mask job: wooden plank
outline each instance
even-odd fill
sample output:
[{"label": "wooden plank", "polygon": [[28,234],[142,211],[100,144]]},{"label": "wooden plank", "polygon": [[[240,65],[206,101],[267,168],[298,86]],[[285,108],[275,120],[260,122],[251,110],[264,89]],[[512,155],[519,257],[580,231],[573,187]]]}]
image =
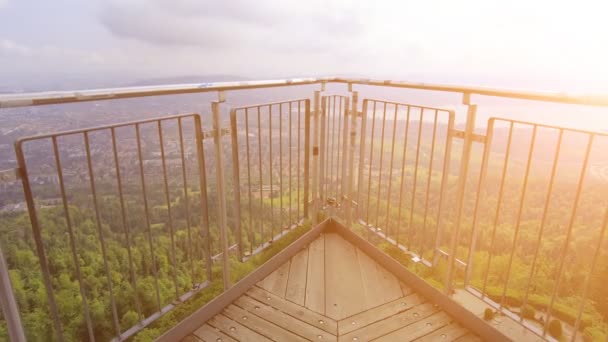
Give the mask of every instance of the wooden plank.
[{"label": "wooden plank", "polygon": [[335,319],[342,319],[360,312],[365,309],[362,301],[363,295],[363,289],[360,270],[356,255],[355,248],[338,234],[332,233],[325,235],[326,245],[326,249],[325,253],[326,259],[326,302],[325,306],[326,310],[326,315]]},{"label": "wooden plank", "polygon": [[414,307],[408,310],[392,316],[346,334],[339,334],[339,341],[369,341],[392,332],[410,324],[417,322],[439,311],[431,304],[426,303]]},{"label": "wooden plank", "polygon": [[244,326],[221,314],[218,314],[211,319],[208,323],[210,325],[221,330],[224,333],[228,335],[234,339],[238,341],[271,341],[271,340]]},{"label": "wooden plank", "polygon": [[339,335],[343,335],[366,326],[375,322],[380,321],[392,316],[410,309],[424,302],[423,298],[415,294],[409,296],[400,298],[391,302],[385,304],[360,313],[342,320],[338,322],[338,327]]},{"label": "wooden plank", "polygon": [[469,333],[453,341],[458,342],[478,342],[482,341],[482,339],[472,333]]},{"label": "wooden plank", "polygon": [[234,339],[221,332],[219,329],[212,327],[208,324],[204,324],[192,333],[202,340],[212,342],[218,341],[229,342],[238,342]]},{"label": "wooden plank", "polygon": [[467,334],[468,330],[456,323],[453,323],[446,326],[420,338],[415,341],[424,342],[429,342],[441,340],[446,341],[452,341]]},{"label": "wooden plank", "polygon": [[382,341],[411,341],[423,336],[440,328],[450,323],[451,321],[450,317],[445,312],[438,312],[424,319],[397,330],[389,334],[383,336],[375,341],[381,342]]},{"label": "wooden plank", "polygon": [[305,300],[305,307],[318,313],[325,314],[325,242],[325,234],[322,234],[319,238],[313,241],[309,246],[309,255],[307,269],[307,280]]},{"label": "wooden plank", "polygon": [[[401,288],[400,283],[396,277],[391,273],[387,270],[375,262],[374,263],[376,264],[378,273],[380,275],[378,284],[376,284],[377,288],[382,290],[377,292],[384,294],[384,303],[394,300],[404,295]],[[360,254],[365,254],[361,251],[359,251]]]},{"label": "wooden plank", "polygon": [[495,341],[512,341],[509,337],[502,332],[489,325],[480,317],[471,312],[437,289],[433,287],[420,277],[406,268],[398,262],[364,239],[337,221],[330,221],[331,225],[328,229],[337,232],[347,240],[352,243],[381,265],[414,290],[415,292],[437,304],[441,309],[484,340]]},{"label": "wooden plank", "polygon": [[293,257],[292,258],[289,273],[285,298],[295,303],[304,306],[305,301],[307,273],[308,255],[308,250],[307,247]]},{"label": "wooden plank", "polygon": [[[361,274],[363,291],[364,295],[362,299],[364,302],[364,308],[369,309],[381,305],[385,303],[384,296],[384,288],[379,286],[382,276],[378,271],[376,263],[364,253],[356,249],[356,254],[360,269]],[[399,295],[401,295],[401,290],[399,290]]]},{"label": "wooden plank", "polygon": [[405,296],[411,294],[415,292],[408,286],[402,282],[400,282],[400,286],[402,291],[402,295]]},{"label": "wooden plank", "polygon": [[265,336],[274,341],[306,341],[306,339],[296,335],[287,330],[283,329],[276,325],[244,310],[233,304],[232,304],[224,309],[224,314],[231,319],[264,336]]},{"label": "wooden plank", "polygon": [[243,296],[234,302],[239,307],[253,314],[282,328],[309,340],[337,341],[336,336],[292,317],[279,310],[265,304],[247,296]]},{"label": "wooden plank", "polygon": [[336,336],[338,331],[337,327],[338,323],[334,320],[318,313],[295,304],[272,294],[258,287],[255,287],[248,291],[247,295],[261,302],[271,306],[295,318],[321,329]]},{"label": "wooden plank", "polygon": [[272,293],[282,298],[286,297],[285,296],[290,265],[290,261],[287,261],[264,279],[258,283],[259,286]]},{"label": "wooden plank", "polygon": [[202,342],[202,340],[193,335],[189,335],[187,336],[180,341],[182,342]]},{"label": "wooden plank", "polygon": [[291,244],[283,249],[254,271],[206,304],[198,309],[192,314],[174,326],[157,339],[158,342],[172,342],[180,340],[221,312],[224,308],[246,292],[288,260],[319,237],[327,228],[331,221],[330,219],[326,219],[318,225],[312,228]]}]

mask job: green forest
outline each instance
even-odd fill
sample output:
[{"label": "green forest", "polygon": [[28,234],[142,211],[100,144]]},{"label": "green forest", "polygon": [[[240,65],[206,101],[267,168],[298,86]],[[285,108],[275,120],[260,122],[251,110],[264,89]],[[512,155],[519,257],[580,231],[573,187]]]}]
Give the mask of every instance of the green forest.
[{"label": "green forest", "polygon": [[[88,340],[91,332],[97,340],[107,340],[187,294],[208,286],[176,309],[183,317],[222,290],[215,279],[208,279],[208,274],[218,274],[218,267],[207,268],[207,260],[220,252],[217,225],[217,195],[212,191],[208,192],[209,231],[203,227],[199,189],[187,188],[187,200],[181,184],[171,184],[168,204],[162,184],[148,180],[148,216],[141,199],[141,189],[131,184],[125,185],[124,218],[121,203],[115,193],[115,184],[98,182],[99,223],[93,209],[92,198],[87,188],[69,188],[71,235],[62,204],[41,206],[37,211],[56,302],[66,341]],[[608,246],[600,236],[607,203],[605,183],[591,180],[584,184],[578,210],[570,225],[578,168],[572,168],[555,182],[544,223],[542,218],[546,201],[548,178],[541,170],[531,174],[523,206],[521,200],[521,174],[524,164],[515,161],[499,197],[501,180],[500,163],[491,163],[485,184],[478,196],[476,184],[480,174],[472,171],[466,188],[457,251],[457,259],[467,261],[474,218],[479,232],[473,263],[470,284],[504,307],[520,313],[530,322],[540,326],[556,286],[556,279],[561,278],[552,314],[566,330],[571,328],[576,320],[587,282],[589,286],[580,326],[580,335],[590,341],[605,340],[608,334]],[[407,162],[404,171],[403,197],[398,189],[401,179],[400,172],[392,172],[392,191],[389,195],[386,174],[374,169],[370,187],[365,177],[358,209],[362,219],[427,260],[433,260],[435,239],[438,227],[442,230],[441,249],[448,250],[454,227],[458,165],[452,165],[447,181],[442,213],[438,215],[442,174],[437,165],[431,170],[420,167],[417,173],[417,191],[413,191],[414,166]],[[24,213],[2,213],[0,217],[1,241],[28,339],[32,341],[46,341],[55,336],[45,288],[28,215]],[[250,203],[242,190],[241,215],[243,250],[247,252],[258,247],[280,231],[290,211],[277,208],[290,206],[289,192],[271,194],[272,198],[256,198]],[[447,265],[442,257],[433,268],[411,261],[411,257],[379,238],[371,237],[372,241],[435,286],[442,288]],[[135,336],[135,340],[144,341],[155,337],[179,319],[169,313],[166,318]],[[227,207],[230,246],[236,242],[234,231],[236,213],[232,202],[233,194],[229,190]],[[233,254],[232,266],[238,274],[244,274],[257,264],[241,264]],[[93,328],[90,332],[84,315],[82,291],[84,293]],[[465,268],[456,267],[456,286],[463,287]],[[6,325],[0,324],[0,340],[7,339]],[[601,251],[592,274],[591,267],[598,245]],[[41,197],[53,197],[51,189],[39,189]],[[291,213],[296,214],[295,195],[292,188]],[[355,227],[364,236],[370,236],[367,229],[359,224]],[[471,169],[479,168],[480,159],[473,157]],[[570,240],[565,251],[563,247],[571,225]],[[75,258],[83,281],[80,288]],[[422,154],[428,154],[428,146],[423,145]],[[503,298],[503,289],[508,277],[508,286]],[[114,307],[110,298],[110,284],[114,299]],[[279,248],[276,242],[271,249],[275,251]],[[379,185],[379,175],[385,176]],[[496,211],[500,199],[500,213]]]},{"label": "green forest", "polygon": [[[209,193],[209,233],[201,225],[200,194],[196,189],[188,189],[188,211],[183,191],[175,190],[170,193],[171,221],[162,186],[151,185],[148,192],[149,222],[146,218],[145,208],[138,196],[142,189],[125,189],[125,221],[130,238],[127,242],[119,198],[111,194],[111,184],[102,185],[98,201],[101,226],[97,226],[95,213],[86,189],[72,189],[76,196],[69,201],[80,205],[69,205],[69,212],[77,258],[95,339],[104,341],[116,336],[117,327],[122,333],[190,291],[217,294],[217,285],[208,279],[207,257],[217,255],[220,251],[215,193]],[[46,291],[27,213],[11,214],[0,214],[0,233],[4,255],[10,268],[9,272],[28,340],[35,341],[46,341],[56,336],[50,314]],[[64,337],[69,341],[90,340],[65,212],[62,205],[37,209],[38,218]],[[256,245],[269,240],[272,226],[279,227],[280,215],[270,216],[270,201],[265,201],[266,211],[257,210],[260,204],[252,202],[252,210],[259,214],[253,223],[255,231],[249,229],[249,218],[243,218],[243,245],[245,251],[251,250],[249,235]],[[111,281],[118,322],[113,322],[113,311],[105,268],[99,227],[104,238],[107,267],[111,275]],[[228,206],[229,227],[234,227],[234,209]],[[9,339],[4,324],[0,324],[0,340]],[[135,337],[145,342],[150,335],[144,331]],[[229,231],[229,245],[236,243],[234,233]],[[232,263],[236,269],[242,268],[236,261]],[[212,273],[222,272],[212,265]],[[264,231],[259,229],[263,219]],[[293,204],[294,219],[297,207]],[[171,228],[175,238],[171,242]],[[275,199],[275,209],[280,199]],[[242,212],[248,214],[248,206]],[[283,219],[288,219],[285,211]]]},{"label": "green forest", "polygon": [[[600,234],[606,213],[606,184],[590,181],[584,184],[577,213],[573,221],[570,241],[565,252],[563,247],[567,235],[577,184],[564,178],[555,182],[542,233],[540,229],[549,178],[536,174],[530,177],[519,223],[517,219],[519,213],[522,182],[515,177],[509,177],[505,182],[498,217],[496,211],[500,181],[500,172],[490,169],[485,186],[480,194],[477,218],[478,233],[476,250],[472,258],[473,264],[470,285],[504,307],[523,314],[526,319],[542,329],[544,314],[551,300],[559,273],[560,261],[564,260],[561,278],[551,316],[564,324],[574,326],[589,274],[589,286],[578,334],[588,341],[604,341],[608,336],[608,289],[605,285],[608,280],[608,240],[606,236],[600,242]],[[372,180],[368,205],[367,182],[363,187],[363,200],[362,219],[380,232],[426,260],[433,261],[437,224],[441,173],[433,171],[429,195],[424,190],[418,190],[414,197],[414,208],[408,203],[412,193],[411,182],[404,192],[400,211],[399,206],[399,190],[393,190],[389,197],[386,184],[380,186]],[[359,222],[355,228],[361,235],[368,238],[436,287],[443,289],[448,258],[439,258],[436,266],[432,268],[411,261],[411,257],[376,235]],[[467,262],[469,251],[479,175],[472,171],[465,192],[459,239],[457,243],[457,259]],[[452,204],[456,202],[457,176],[449,176],[441,217],[442,235],[440,249],[450,251],[450,243],[455,225],[455,213]],[[465,266],[458,266],[455,275],[456,286],[462,288],[464,284]],[[418,189],[424,189],[428,173],[428,169],[418,171]],[[597,247],[600,251],[592,275],[591,268]],[[406,168],[405,177],[413,178],[413,168]],[[508,276],[508,285],[503,299],[503,290]],[[519,233],[515,241],[516,228]]]},{"label": "green forest", "polygon": [[[127,224],[130,229],[131,261],[124,233],[120,205],[115,197],[105,195],[99,203],[108,264],[120,327],[122,332],[159,309],[155,288],[154,264],[157,272],[160,308],[207,280],[205,258],[206,251],[204,233],[201,229],[198,197],[194,192],[190,194],[190,217],[188,221],[183,193],[171,193],[176,268],[172,266],[172,252],[166,206],[162,206],[161,190],[151,194],[151,214],[152,254],[143,210],[128,200]],[[4,252],[11,269],[10,273],[29,341],[43,341],[54,335],[47,299],[33,240],[28,216],[24,214],[4,214],[0,219]],[[82,301],[69,241],[63,207],[55,206],[38,211],[57,304],[66,338],[70,340],[88,340],[88,330],[83,315]],[[87,301],[96,339],[107,340],[115,334],[108,285],[94,212],[88,207],[69,206],[70,214]],[[583,214],[575,229],[579,233],[569,247],[566,266],[552,315],[567,324],[574,324],[593,252],[600,223],[598,213]],[[497,237],[491,247],[492,214],[480,221],[481,229],[471,282],[478,289],[482,290],[487,272],[486,294],[491,298],[500,302],[511,248],[510,241],[515,226],[504,223],[497,230]],[[563,202],[557,201],[555,214],[548,219],[546,234],[539,255],[527,304],[537,316],[547,307],[555,284],[557,265],[565,232],[559,221],[559,213],[568,211],[568,185],[560,189]],[[604,285],[608,280],[608,258],[605,247],[590,281],[590,291],[582,318],[581,331],[587,340],[601,340],[606,336],[608,316],[608,290]],[[521,222],[521,236],[517,244],[504,306],[518,309],[524,299],[539,221],[529,218]],[[401,216],[402,229],[398,232],[402,244],[414,243],[413,249],[430,259],[435,226],[433,215],[429,215],[425,224],[422,206],[413,211],[413,230],[408,230],[406,226],[410,206],[403,206]],[[434,268],[412,263],[405,254],[380,239],[372,239],[386,251],[438,287],[444,286],[445,262]],[[392,204],[388,217],[389,236],[395,238],[398,215],[396,199]],[[470,228],[464,223],[458,258],[466,258]],[[388,202],[371,199],[370,210],[379,207],[381,227],[384,221]],[[516,196],[505,197],[503,210],[507,213],[517,206]],[[217,231],[212,225],[211,234],[212,254],[219,252]],[[248,232],[249,216],[247,206],[243,205],[243,230]],[[133,287],[129,264],[134,267],[137,291]],[[489,274],[486,270],[490,249],[493,251]],[[257,216],[253,229],[261,241]],[[476,196],[471,196],[465,208],[472,208]],[[490,210],[493,204],[490,199],[480,210]],[[530,192],[531,202],[543,192],[539,189],[538,193]],[[457,276],[461,285],[465,270],[460,269]],[[450,226],[450,215],[446,215],[443,225]],[[211,222],[215,222],[215,213],[211,205]],[[426,196],[421,196],[416,203],[423,204]],[[0,337],[6,338],[6,331],[1,330]],[[453,181],[448,196],[453,196]],[[83,204],[88,198],[83,197],[78,200]],[[430,204],[438,199],[430,196]],[[139,301],[141,317],[135,301]],[[279,198],[274,198],[275,209]],[[229,240],[234,243],[232,231]],[[256,207],[254,213],[262,212]],[[268,207],[270,200],[263,203]]]}]

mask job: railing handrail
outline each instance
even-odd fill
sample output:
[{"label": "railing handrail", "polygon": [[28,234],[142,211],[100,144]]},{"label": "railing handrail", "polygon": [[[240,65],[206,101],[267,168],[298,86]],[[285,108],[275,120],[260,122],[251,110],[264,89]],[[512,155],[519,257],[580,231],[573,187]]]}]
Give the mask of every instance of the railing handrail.
[{"label": "railing handrail", "polygon": [[608,94],[594,94],[555,92],[536,92],[522,90],[426,83],[358,78],[320,77],[318,78],[303,78],[225,82],[210,82],[149,86],[125,87],[95,89],[68,91],[41,92],[0,95],[0,108],[9,108],[108,100],[153,96],[201,93],[216,91],[226,91],[290,86],[330,83],[339,83],[355,85],[368,85],[444,92],[539,101],[596,106],[608,106]]}]

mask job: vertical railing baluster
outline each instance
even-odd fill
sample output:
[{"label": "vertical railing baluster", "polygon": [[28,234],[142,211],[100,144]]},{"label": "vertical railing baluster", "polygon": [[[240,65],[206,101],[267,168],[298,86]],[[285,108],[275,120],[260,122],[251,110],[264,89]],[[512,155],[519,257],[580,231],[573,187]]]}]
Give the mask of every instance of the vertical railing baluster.
[{"label": "vertical railing baluster", "polygon": [[172,272],[175,289],[175,299],[179,300],[179,287],[177,277],[177,267],[174,230],[173,222],[171,201],[169,189],[164,146],[164,142],[162,130],[162,120],[157,120],[157,126],[159,137],[159,143],[161,159],[161,163],[163,179],[163,182],[166,204],[167,202],[168,225],[170,237],[170,259],[173,267]]},{"label": "vertical railing baluster", "polygon": [[[357,110],[358,100],[358,93],[354,90],[352,93],[351,122],[350,128],[348,165],[347,169],[348,175],[346,193],[347,197],[346,208],[346,219],[347,227],[352,228],[353,214],[352,214],[355,195],[354,194],[354,176],[355,170],[354,161],[356,145],[357,125],[357,120],[358,114]],[[349,106],[347,101],[347,111]]]},{"label": "vertical railing baluster", "polygon": [[557,278],[546,314],[546,318],[543,330],[543,337],[545,336],[550,322],[554,304],[557,296],[563,275],[563,270],[566,256],[568,251],[568,247],[572,238],[572,232],[577,213],[582,190],[587,172],[589,159],[595,135],[596,134],[590,133],[578,182],[577,189],[573,203],[573,207],[568,224],[567,232],[561,253],[559,265],[557,273]]},{"label": "vertical railing baluster", "polygon": [[598,237],[597,242],[590,269],[586,276],[585,283],[582,296],[578,310],[575,323],[572,332],[571,340],[572,342],[576,341],[576,336],[579,330],[581,321],[582,314],[584,309],[585,303],[589,294],[591,278],[594,274],[596,270],[597,263],[601,252],[602,244],[604,243],[604,239],[605,233],[608,227],[608,209],[606,209],[601,229]]},{"label": "vertical railing baluster", "polygon": [[423,222],[420,242],[419,246],[420,250],[419,254],[422,258],[424,251],[424,246],[426,243],[426,232],[428,209],[429,197],[431,190],[432,173],[433,173],[434,158],[436,139],[438,112],[436,108],[434,111],[434,117],[432,137],[430,157],[427,179],[427,181],[423,218]]},{"label": "vertical railing baluster", "polygon": [[148,200],[147,199],[147,191],[145,179],[144,167],[142,150],[140,132],[140,124],[135,124],[136,132],[136,138],[137,144],[140,176],[140,180],[142,188],[142,195],[144,207],[145,221],[146,226],[148,235],[148,241],[149,245],[153,271],[155,282],[155,292],[157,301],[158,311],[160,312],[162,306],[160,296],[157,265],[155,253],[154,254],[153,238],[150,221]]},{"label": "vertical railing baluster", "polygon": [[282,142],[283,136],[282,137],[283,115],[283,103],[278,103],[279,109],[279,223],[280,233],[284,228],[284,216],[283,193],[284,195],[283,188],[283,146]]},{"label": "vertical railing baluster", "polygon": [[380,206],[381,198],[380,199],[382,180],[382,173],[384,157],[385,128],[386,124],[386,117],[387,103],[383,101],[383,112],[381,134],[381,142],[379,163],[378,184],[378,188],[376,198],[376,216],[375,225],[376,229],[379,229]]},{"label": "vertical railing baluster", "polygon": [[[301,207],[308,209],[308,203],[304,202],[305,203],[301,204],[300,200],[301,172],[300,166],[301,166],[301,131],[301,101],[298,101],[297,124],[297,152],[296,163],[297,193],[297,197],[296,204],[297,202],[296,210],[297,215],[296,217],[299,222],[301,217],[300,215]],[[307,209],[305,215],[303,216],[308,216]],[[304,183],[309,181],[305,178]]]},{"label": "vertical railing baluster", "polygon": [[[117,184],[117,188],[119,196],[119,201],[121,212],[121,218],[125,236],[125,240],[127,247],[127,251],[129,267],[130,282],[133,287],[134,297],[137,312],[140,322],[142,319],[141,305],[140,302],[137,287],[136,273],[134,269],[133,262],[132,252],[131,248],[130,229],[127,223],[126,214],[126,209],[124,201],[122,181],[121,177],[119,160],[117,150],[115,129],[111,127],[111,134],[112,146]],[[53,145],[56,149],[56,144]]]},{"label": "vertical railing baluster", "polygon": [[407,105],[406,114],[406,122],[404,136],[404,144],[401,164],[400,187],[399,199],[398,204],[397,225],[397,229],[395,235],[395,241],[398,247],[399,246],[401,226],[402,207],[404,194],[404,186],[406,185],[405,178],[406,161],[407,157],[407,151],[409,138],[409,134],[410,116],[411,106]]},{"label": "vertical railing baluster", "polygon": [[511,252],[505,277],[503,289],[500,302],[500,306],[503,307],[510,278],[511,271],[518,238],[521,225],[522,214],[525,200],[529,177],[536,140],[537,130],[537,126],[534,124],[532,133],[528,156],[523,183],[519,200],[519,205],[515,227],[515,230],[510,250]]},{"label": "vertical railing baluster", "polygon": [[288,112],[289,110],[288,123],[289,126],[288,131],[288,145],[289,145],[288,149],[289,153],[288,164],[288,176],[289,182],[288,186],[289,192],[289,196],[288,219],[288,228],[290,228],[293,223],[292,218],[292,189],[293,191],[292,184],[292,104],[291,100],[288,104]]},{"label": "vertical railing baluster", "polygon": [[[66,193],[61,160],[58,148],[57,137],[53,135],[52,140],[53,149],[55,160],[60,190],[68,234],[70,243],[70,247],[75,268],[76,276],[78,280],[86,325],[90,340],[95,342],[94,330],[87,299],[85,286],[80,267],[80,260],[78,256],[76,238],[74,232]],[[140,320],[141,318],[141,312],[140,314]]]},{"label": "vertical railing baluster", "polygon": [[265,211],[263,201],[263,169],[262,146],[262,138],[261,121],[261,117],[260,106],[257,106],[257,117],[258,139],[258,155],[259,177],[259,190],[260,220],[259,218],[260,229],[261,245],[263,245],[265,241],[264,228],[264,215]]},{"label": "vertical railing baluster", "polygon": [[414,239],[418,229],[413,228],[414,224],[413,220],[414,220],[415,197],[417,189],[420,152],[422,133],[423,122],[424,108],[420,107],[419,125],[418,130],[416,149],[415,162],[413,179],[412,188],[410,211],[408,223],[408,250],[412,251],[412,240]]},{"label": "vertical railing baluster", "polygon": [[[335,181],[335,197],[338,202],[340,201],[340,192],[344,190],[340,188],[341,183],[340,179],[341,155],[341,151],[340,151],[342,143],[342,119],[343,97],[339,96],[338,112],[333,114],[338,116],[338,127],[336,143],[337,146],[334,147],[336,151],[336,158],[334,161],[336,165],[335,170],[336,170]],[[335,130],[333,133],[335,136]]]},{"label": "vertical railing baluster", "polygon": [[61,324],[50,273],[48,260],[45,251],[35,206],[34,198],[29,178],[23,150],[22,141],[18,140],[15,144],[15,149],[20,176],[24,192],[24,196],[27,206],[28,214],[32,228],[32,233],[34,240],[42,274],[48,302],[50,314],[52,317],[55,332],[59,341],[64,341],[63,329]]},{"label": "vertical railing baluster", "polygon": [[188,190],[188,184],[186,167],[185,154],[183,134],[182,119],[180,116],[177,120],[178,122],[178,135],[180,147],[180,152],[182,171],[182,178],[183,182],[184,196],[186,211],[186,220],[188,240],[188,248],[189,260],[191,271],[191,278],[192,287],[194,288],[196,281],[195,271],[194,264],[193,255],[194,257],[194,251],[192,243],[191,223],[190,210],[190,204]]},{"label": "vertical railing baluster", "polygon": [[231,148],[233,176],[233,189],[234,197],[233,199],[234,203],[235,227],[238,259],[243,261],[243,250],[241,228],[241,204],[240,181],[240,169],[238,151],[239,151],[238,144],[238,135],[236,117],[236,110],[230,110],[231,136],[232,147]]},{"label": "vertical railing baluster", "polygon": [[[320,126],[319,128],[320,120],[320,91],[315,91],[313,99],[314,101],[314,115],[313,119],[314,123],[314,128],[312,140],[313,149],[312,154],[312,198],[314,202],[311,215],[313,225],[318,224],[318,213],[320,205],[320,185],[319,187],[321,170],[322,168],[319,163],[321,159],[320,156],[322,149],[319,145],[320,135]],[[307,182],[306,178],[304,181]]]},{"label": "vertical railing baluster", "polygon": [[223,280],[224,290],[230,289],[231,283],[230,276],[228,239],[227,232],[227,217],[225,191],[224,168],[223,148],[222,139],[220,115],[220,102],[215,100],[212,104],[212,117],[214,133],[214,141],[216,165],[217,191],[219,205],[218,206],[218,225],[220,230],[220,234],[223,268]]},{"label": "vertical railing baluster", "polygon": [[454,128],[455,116],[455,112],[451,111],[449,113],[448,125],[446,131],[446,140],[444,152],[444,158],[442,166],[442,175],[440,183],[440,193],[436,217],[435,242],[433,252],[433,259],[432,263],[435,267],[438,263],[438,252],[442,239],[442,231],[441,224],[443,204],[446,196],[447,188],[447,184],[449,180],[449,173],[451,161],[451,152],[453,137],[452,132]]},{"label": "vertical railing baluster", "polygon": [[385,227],[385,237],[389,239],[390,233],[390,226],[389,222],[390,210],[390,205],[392,200],[391,196],[391,192],[393,173],[393,168],[394,156],[396,137],[397,119],[398,111],[398,105],[394,103],[395,109],[393,120],[392,138],[391,147],[389,167],[389,172],[387,194],[387,205]]},{"label": "vertical railing baluster", "polygon": [[363,173],[365,161],[366,138],[367,134],[366,130],[367,120],[368,99],[364,99],[362,104],[361,127],[361,134],[359,146],[359,159],[357,189],[357,208],[356,219],[360,221],[363,217],[362,209],[363,211],[363,181],[364,177]]},{"label": "vertical railing baluster", "polygon": [[[375,127],[376,109],[377,103],[374,99],[372,112],[373,110],[372,119],[371,136],[369,160],[368,185],[367,183],[367,194],[366,217],[366,226],[368,229],[370,226],[370,220],[369,216],[370,210],[371,184],[373,160],[374,150],[373,151],[374,145]],[[369,233],[369,228],[368,230]]]},{"label": "vertical railing baluster", "polygon": [[114,294],[113,293],[112,280],[107,259],[107,254],[104,236],[101,221],[97,199],[97,195],[91,156],[88,131],[84,131],[84,135],[85,149],[87,164],[89,180],[92,198],[95,214],[96,224],[98,232],[102,254],[104,271],[106,274],[107,281],[113,320],[113,326],[117,336],[121,334],[117,311]]},{"label": "vertical railing baluster", "polygon": [[206,171],[204,145],[201,118],[197,113],[194,117],[194,125],[196,145],[198,166],[200,193],[201,221],[200,229],[205,249],[205,258],[206,276],[208,281],[212,281],[212,260],[211,237],[209,229],[209,220],[208,203],[207,188]]},{"label": "vertical railing baluster", "polygon": [[326,196],[325,186],[326,180],[325,156],[327,151],[325,146],[326,144],[326,133],[325,135],[326,127],[327,110],[326,106],[327,102],[327,97],[323,96],[321,99],[321,109],[319,114],[320,118],[320,133],[319,131],[320,139],[320,144],[319,149],[320,153],[319,158],[320,163],[319,168],[319,201],[317,210],[323,209]]},{"label": "vertical railing baluster", "polygon": [[[308,205],[309,201],[310,183],[310,122],[310,100],[306,98],[305,102],[304,125],[305,132],[304,133],[305,137],[304,142],[304,182],[303,197],[304,203],[303,208],[304,216],[307,217],[308,215],[309,209]],[[299,110],[301,109],[298,109],[298,119],[300,115]]]},{"label": "vertical railing baluster", "polygon": [[555,151],[547,192],[544,202],[544,206],[540,224],[539,230],[535,244],[535,250],[530,270],[526,284],[524,298],[522,307],[527,305],[528,302],[529,292],[536,267],[536,264],[540,250],[540,245],[544,231],[546,222],[547,221],[549,208],[553,192],[553,188],[559,162],[564,130],[560,128]]},{"label": "vertical railing baluster", "polygon": [[328,140],[331,139],[328,145],[328,153],[327,157],[328,159],[327,163],[328,167],[329,182],[328,187],[328,194],[331,194],[331,197],[336,198],[337,187],[334,181],[334,166],[336,166],[336,160],[339,156],[336,147],[337,142],[335,141],[340,137],[336,137],[336,95],[329,97],[332,104],[330,111],[328,110],[331,116],[331,129],[328,130]]},{"label": "vertical railing baluster", "polygon": [[268,105],[269,117],[269,121],[268,119],[269,125],[269,175],[270,193],[269,197],[270,201],[270,227],[271,235],[269,241],[274,241],[274,225],[275,227],[274,218],[274,206],[273,201],[274,203],[273,195],[274,197],[273,180],[273,174],[272,149],[273,146],[272,141],[272,105]]},{"label": "vertical railing baluster", "polygon": [[341,113],[344,117],[342,131],[342,158],[341,173],[339,181],[340,181],[340,193],[339,195],[343,217],[346,218],[344,210],[349,206],[348,202],[351,201],[351,196],[348,192],[348,172],[347,168],[348,164],[348,146],[349,140],[348,131],[349,127],[348,123],[349,113],[349,106],[350,102],[348,97],[344,97],[344,108],[342,111],[342,101],[341,104]]},{"label": "vertical railing baluster", "polygon": [[[333,151],[330,147],[333,145],[330,139],[330,132],[334,133],[330,127],[330,121],[332,117],[331,105],[333,98],[332,96],[327,96],[327,107],[325,113],[327,122],[325,134],[326,134],[325,146],[326,148],[325,155],[325,159],[324,190],[324,202],[326,202],[328,197],[330,197],[330,193],[331,189],[330,183],[332,178],[331,156],[333,155]],[[333,134],[331,134],[331,138],[333,139]]]},{"label": "vertical railing baluster", "polygon": [[485,294],[486,290],[487,283],[490,271],[489,269],[491,264],[493,253],[496,237],[497,228],[500,215],[500,211],[502,203],[504,191],[505,180],[506,180],[509,161],[511,150],[513,131],[514,122],[510,122],[509,130],[505,155],[501,176],[501,180],[500,184],[498,197],[497,202],[496,209],[493,222],[493,226],[490,245],[490,251],[489,251],[485,269],[486,271],[484,278],[483,286],[482,290],[482,294]]},{"label": "vertical railing baluster", "polygon": [[250,153],[249,130],[249,108],[245,108],[245,123],[246,145],[247,174],[248,188],[248,202],[249,218],[248,237],[250,246],[249,250],[250,256],[253,252],[253,247],[255,243],[255,237],[253,231],[253,216],[252,203],[251,180],[251,172]]}]

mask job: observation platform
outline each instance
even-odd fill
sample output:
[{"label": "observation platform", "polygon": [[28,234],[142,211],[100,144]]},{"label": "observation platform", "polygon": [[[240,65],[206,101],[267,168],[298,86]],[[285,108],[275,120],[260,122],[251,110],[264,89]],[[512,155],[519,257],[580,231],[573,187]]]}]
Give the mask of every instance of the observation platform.
[{"label": "observation platform", "polygon": [[183,341],[193,342],[208,341],[434,341],[458,341],[507,340],[501,333],[442,294],[375,247],[337,222],[328,220],[299,239],[229,290],[180,323],[159,340],[169,340],[179,337]]}]

